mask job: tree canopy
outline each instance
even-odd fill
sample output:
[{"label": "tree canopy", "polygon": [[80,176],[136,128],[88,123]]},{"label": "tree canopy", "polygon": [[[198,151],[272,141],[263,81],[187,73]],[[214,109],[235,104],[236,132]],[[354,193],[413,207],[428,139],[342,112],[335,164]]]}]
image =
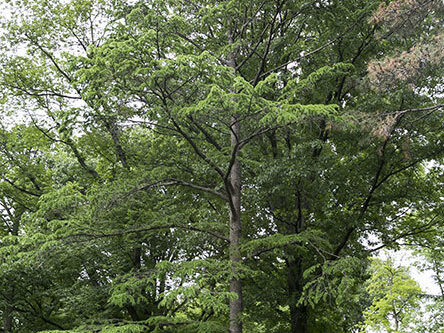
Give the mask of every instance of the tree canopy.
[{"label": "tree canopy", "polygon": [[[5,332],[69,331],[74,332],[359,332],[369,326],[392,332],[407,332],[414,324],[417,332],[440,329],[440,321],[425,323],[408,316],[425,302],[430,316],[441,311],[443,299],[443,206],[444,6],[441,0],[269,0],[259,1],[159,0],[153,1],[95,0],[18,0],[5,2],[0,44],[1,127],[0,132],[0,314]],[[408,247],[422,258],[422,268],[431,270],[442,295],[425,295],[404,269],[371,258],[384,248],[395,250]]]}]

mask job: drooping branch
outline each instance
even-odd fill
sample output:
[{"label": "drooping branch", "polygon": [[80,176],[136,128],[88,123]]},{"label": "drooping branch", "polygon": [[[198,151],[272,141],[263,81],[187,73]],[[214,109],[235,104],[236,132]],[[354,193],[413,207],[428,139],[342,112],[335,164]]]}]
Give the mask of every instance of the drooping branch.
[{"label": "drooping branch", "polygon": [[229,201],[229,198],[224,194],[214,189],[203,186],[174,179],[163,179],[165,180],[156,181],[141,187],[136,187],[124,195],[118,198],[113,198],[108,205],[107,208],[111,207],[117,203],[117,201],[122,200],[129,197],[134,194],[141,191],[147,191],[157,187],[182,186],[186,187],[202,192],[208,193],[218,197],[225,201]]},{"label": "drooping branch", "polygon": [[2,177],[2,179],[8,183],[13,187],[18,190],[22,192],[36,197],[40,197],[41,194],[30,191],[21,187],[17,185],[12,181],[5,177]]},{"label": "drooping branch", "polygon": [[[155,186],[182,186],[191,188],[200,191],[212,194],[216,196],[217,196],[225,201],[228,201],[228,197],[225,195],[213,189],[203,186],[197,185],[195,184],[182,181],[180,180],[172,179],[169,181],[164,182],[160,182],[154,185]],[[141,190],[147,190],[153,186],[151,184],[138,189]]]},{"label": "drooping branch", "polygon": [[121,236],[129,234],[138,234],[142,232],[147,232],[166,229],[181,229],[198,232],[205,233],[217,238],[228,242],[230,240],[224,236],[212,231],[207,229],[203,229],[189,225],[173,224],[167,224],[165,225],[158,225],[145,228],[141,228],[135,229],[118,231],[109,233],[89,233],[83,232],[57,238],[57,240],[65,240],[74,238],[78,238],[95,239],[115,237]]}]

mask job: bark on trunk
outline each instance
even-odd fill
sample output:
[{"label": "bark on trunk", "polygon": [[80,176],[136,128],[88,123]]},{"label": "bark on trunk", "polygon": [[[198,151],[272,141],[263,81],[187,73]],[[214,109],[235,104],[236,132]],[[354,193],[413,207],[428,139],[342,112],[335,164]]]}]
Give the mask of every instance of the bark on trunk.
[{"label": "bark on trunk", "polygon": [[[230,177],[231,188],[230,192],[232,203],[230,210],[230,260],[232,264],[231,269],[233,276],[230,280],[230,292],[236,294],[238,298],[230,300],[230,310],[230,333],[242,333],[242,324],[239,319],[240,315],[242,312],[242,281],[237,277],[238,271],[238,267],[241,262],[240,246],[241,230],[241,168],[239,160],[236,158],[231,170]],[[233,121],[231,137],[231,144],[234,150],[240,136],[240,126],[238,120],[234,116]]]},{"label": "bark on trunk", "polygon": [[109,119],[104,118],[104,123],[106,128],[110,134],[114,143],[114,147],[116,156],[117,158],[125,169],[129,170],[130,168],[128,164],[126,154],[122,146],[120,138],[120,130],[117,124],[117,120],[113,118],[107,118]]},{"label": "bark on trunk", "polygon": [[4,331],[5,333],[9,333],[12,332],[13,320],[12,311],[13,311],[11,306],[7,305],[5,309],[4,318]]},{"label": "bark on trunk", "polygon": [[307,333],[307,307],[303,305],[298,305],[298,301],[302,293],[303,283],[302,278],[303,272],[301,259],[291,260],[290,259],[286,261],[287,267],[287,278],[288,288],[290,303],[289,305],[290,309],[290,313],[291,333]]},{"label": "bark on trunk", "polygon": [[[3,315],[4,321],[3,319],[4,331],[5,333],[9,333],[13,332],[14,314],[14,308],[15,288],[12,280],[11,283],[12,288],[7,292],[9,292],[8,303],[5,307]],[[16,216],[10,215],[11,219],[13,223],[11,235],[18,236],[19,231],[20,227],[20,223],[21,213]],[[9,209],[8,212],[9,214]]]}]

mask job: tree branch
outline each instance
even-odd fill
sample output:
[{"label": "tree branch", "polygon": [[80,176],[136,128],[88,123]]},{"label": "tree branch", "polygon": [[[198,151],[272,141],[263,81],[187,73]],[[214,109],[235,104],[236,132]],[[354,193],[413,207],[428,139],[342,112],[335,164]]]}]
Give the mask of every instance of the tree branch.
[{"label": "tree branch", "polygon": [[196,144],[187,133],[186,134],[173,118],[171,118],[172,121],[177,130],[188,142],[192,147],[196,154],[200,157],[216,171],[222,178],[222,179],[226,179],[223,171],[200,150]]},{"label": "tree branch", "polygon": [[167,225],[152,226],[152,227],[133,229],[129,230],[125,230],[109,233],[102,233],[98,234],[88,233],[78,233],[70,235],[57,238],[57,240],[63,240],[73,238],[80,238],[82,237],[96,239],[112,237],[123,236],[123,235],[137,233],[153,231],[157,230],[170,229],[174,228],[205,233],[222,240],[229,242],[228,238],[210,230],[202,229],[197,227],[185,225],[175,224],[165,224]]}]

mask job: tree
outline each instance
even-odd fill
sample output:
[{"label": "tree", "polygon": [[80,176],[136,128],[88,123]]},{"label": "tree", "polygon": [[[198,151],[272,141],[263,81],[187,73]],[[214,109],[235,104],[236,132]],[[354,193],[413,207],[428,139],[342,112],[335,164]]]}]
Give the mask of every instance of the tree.
[{"label": "tree", "polygon": [[372,300],[370,307],[364,312],[365,320],[365,327],[369,327],[373,329],[383,329],[388,332],[408,332],[412,329],[410,325],[414,320],[415,313],[419,308],[422,291],[419,287],[417,282],[410,278],[407,270],[401,266],[397,268],[391,260],[383,261],[375,259],[372,264],[372,275],[368,283],[367,290]]},{"label": "tree", "polygon": [[[263,1],[197,1],[113,2],[101,1],[49,2],[37,0],[22,3],[26,11],[7,22],[4,50],[13,46],[27,49],[29,54],[20,56],[4,52],[1,81],[7,110],[17,105],[29,112],[29,125],[50,143],[50,164],[39,160],[38,176],[55,167],[33,210],[28,210],[16,251],[35,267],[43,268],[54,284],[47,287],[56,301],[64,304],[50,314],[57,325],[78,330],[85,317],[91,320],[84,330],[108,327],[137,330],[166,329],[217,331],[228,325],[232,332],[284,329],[292,332],[327,331],[348,331],[359,321],[365,302],[359,297],[369,254],[362,240],[375,233],[383,244],[370,248],[371,252],[434,229],[438,220],[414,218],[425,211],[432,211],[438,200],[439,184],[431,181],[422,163],[442,157],[441,99],[434,94],[441,89],[439,21],[442,9],[439,1],[394,1],[387,5],[377,1]],[[409,65],[411,76],[393,74],[392,62]],[[54,269],[55,254],[63,256],[68,275]],[[424,64],[418,60],[425,50],[432,50]],[[272,275],[275,290],[263,290]],[[41,261],[40,251],[51,254],[52,260]],[[410,22],[416,22],[422,29],[408,29]],[[61,295],[56,290],[68,291],[76,296]]]}]

